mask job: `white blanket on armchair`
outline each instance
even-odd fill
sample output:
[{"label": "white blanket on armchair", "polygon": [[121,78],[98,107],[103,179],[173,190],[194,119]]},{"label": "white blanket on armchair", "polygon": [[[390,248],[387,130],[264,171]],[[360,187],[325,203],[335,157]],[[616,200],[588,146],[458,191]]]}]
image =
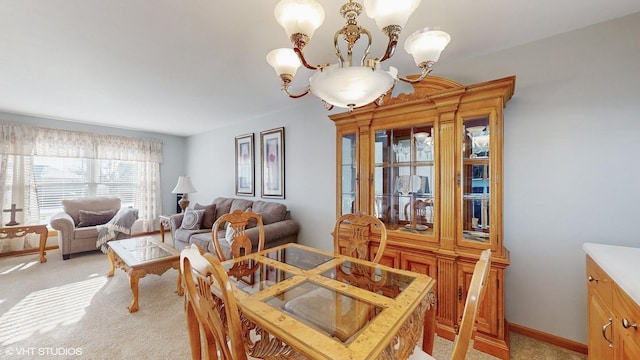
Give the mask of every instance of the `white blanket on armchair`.
[{"label": "white blanket on armchair", "polygon": [[138,210],[131,208],[123,208],[107,223],[98,228],[99,230],[96,245],[103,253],[106,253],[108,248],[107,241],[115,240],[120,233],[129,235],[134,222],[138,219]]}]

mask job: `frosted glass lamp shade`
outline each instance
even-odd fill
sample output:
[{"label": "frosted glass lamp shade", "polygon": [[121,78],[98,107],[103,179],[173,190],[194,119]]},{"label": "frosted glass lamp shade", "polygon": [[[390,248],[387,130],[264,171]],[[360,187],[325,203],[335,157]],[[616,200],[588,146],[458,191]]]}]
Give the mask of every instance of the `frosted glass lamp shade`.
[{"label": "frosted glass lamp shade", "polygon": [[296,53],[292,49],[288,48],[280,48],[272,50],[268,53],[266,59],[270,66],[271,65],[279,76],[283,74],[291,75],[291,77],[294,77],[297,71],[298,67],[301,67],[301,62]]},{"label": "frosted glass lamp shade", "polygon": [[373,70],[369,67],[361,66],[341,67],[335,64],[315,73],[310,79],[311,92],[322,99],[326,102],[332,105],[343,108],[350,108],[363,106],[372,102],[388,91],[393,85],[395,81],[393,73],[378,69]]},{"label": "frosted glass lamp shade", "polygon": [[321,5],[316,0],[281,0],[276,6],[274,10],[274,15],[277,21],[285,30],[288,36],[298,33],[304,34],[311,38],[317,28],[321,25],[324,20],[324,11]]},{"label": "frosted glass lamp shade", "polygon": [[420,4],[420,0],[364,0],[364,5],[367,16],[375,20],[378,27],[381,30],[390,25],[399,25],[403,29],[408,19]]},{"label": "frosted glass lamp shade", "polygon": [[450,35],[444,31],[436,30],[430,30],[426,28],[414,33],[408,37],[405,43],[405,48],[406,52],[412,55],[416,64],[418,67],[421,63],[430,61],[437,62],[442,52],[446,47],[450,41]]},{"label": "frosted glass lamp shade", "polygon": [[179,176],[178,182],[177,183],[175,187],[172,191],[172,193],[176,193],[185,194],[197,192],[197,191],[192,184],[189,176]]}]

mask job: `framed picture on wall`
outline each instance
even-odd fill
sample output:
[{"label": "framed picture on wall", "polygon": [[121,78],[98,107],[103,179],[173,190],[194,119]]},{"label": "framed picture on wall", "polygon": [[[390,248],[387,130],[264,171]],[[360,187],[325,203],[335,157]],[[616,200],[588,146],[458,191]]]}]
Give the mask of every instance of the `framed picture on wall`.
[{"label": "framed picture on wall", "polygon": [[261,132],[261,154],[262,174],[261,189],[263,198],[285,198],[284,188],[285,184],[284,175],[284,128],[282,127]]},{"label": "framed picture on wall", "polygon": [[255,192],[254,185],[255,172],[254,157],[254,133],[236,136],[235,141],[235,181],[236,195],[249,196],[254,196]]}]

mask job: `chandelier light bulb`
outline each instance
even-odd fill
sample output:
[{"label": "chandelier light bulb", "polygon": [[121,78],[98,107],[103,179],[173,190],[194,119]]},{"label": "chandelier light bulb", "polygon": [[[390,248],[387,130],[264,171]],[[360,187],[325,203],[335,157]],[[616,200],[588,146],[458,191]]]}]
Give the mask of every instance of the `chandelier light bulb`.
[{"label": "chandelier light bulb", "polygon": [[420,4],[420,0],[364,0],[364,5],[367,16],[375,20],[378,27],[381,30],[390,25],[397,25],[403,28],[405,25],[408,19]]},{"label": "chandelier light bulb", "polygon": [[274,10],[274,14],[277,21],[285,30],[289,37],[295,34],[304,34],[311,38],[316,30],[324,21],[324,10],[320,4],[314,0],[281,0],[276,6]]},{"label": "chandelier light bulb", "polygon": [[432,30],[425,28],[415,32],[406,39],[405,44],[405,51],[413,56],[415,62],[419,67],[421,63],[432,61],[436,63],[439,59],[441,53],[450,41],[450,35],[444,31],[438,30]]},{"label": "chandelier light bulb", "polygon": [[266,59],[269,64],[273,67],[278,76],[285,74],[287,74],[294,78],[298,68],[302,65],[296,53],[292,49],[288,48],[279,48],[273,50],[268,53]]}]

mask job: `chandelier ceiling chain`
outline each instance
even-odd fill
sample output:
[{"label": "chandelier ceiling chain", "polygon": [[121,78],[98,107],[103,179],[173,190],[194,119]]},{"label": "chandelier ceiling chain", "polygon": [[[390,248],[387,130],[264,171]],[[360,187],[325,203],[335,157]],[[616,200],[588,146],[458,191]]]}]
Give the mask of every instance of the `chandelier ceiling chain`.
[{"label": "chandelier ceiling chain", "polygon": [[[364,0],[364,6],[353,0],[342,5],[339,12],[346,20],[346,24],[334,34],[334,43],[338,64],[310,65],[304,55],[304,49],[309,43],[314,32],[324,22],[324,10],[316,0],[281,0],[275,7],[274,14],[279,24],[286,30],[294,49],[274,49],[267,56],[267,61],[275,70],[282,82],[282,91],[291,98],[299,98],[311,92],[323,100],[328,110],[336,106],[351,109],[373,103],[380,105],[383,98],[394,86],[398,80],[413,83],[421,81],[432,71],[433,66],[450,40],[450,36],[443,31],[424,28],[409,36],[405,43],[405,50],[413,56],[416,64],[421,70],[420,76],[416,78],[399,77],[395,68],[391,66],[387,72],[380,68],[380,64],[394,55],[400,34],[409,17],[420,4],[420,0]],[[369,17],[373,18],[381,31],[389,38],[384,55],[379,58],[369,58],[372,36],[368,30],[358,25],[357,19],[364,9]],[[291,94],[288,88],[300,65],[315,71],[309,80],[309,86],[300,94]],[[368,38],[358,65],[353,63],[353,49],[363,36]],[[340,37],[346,42],[346,60],[339,44]]]}]

